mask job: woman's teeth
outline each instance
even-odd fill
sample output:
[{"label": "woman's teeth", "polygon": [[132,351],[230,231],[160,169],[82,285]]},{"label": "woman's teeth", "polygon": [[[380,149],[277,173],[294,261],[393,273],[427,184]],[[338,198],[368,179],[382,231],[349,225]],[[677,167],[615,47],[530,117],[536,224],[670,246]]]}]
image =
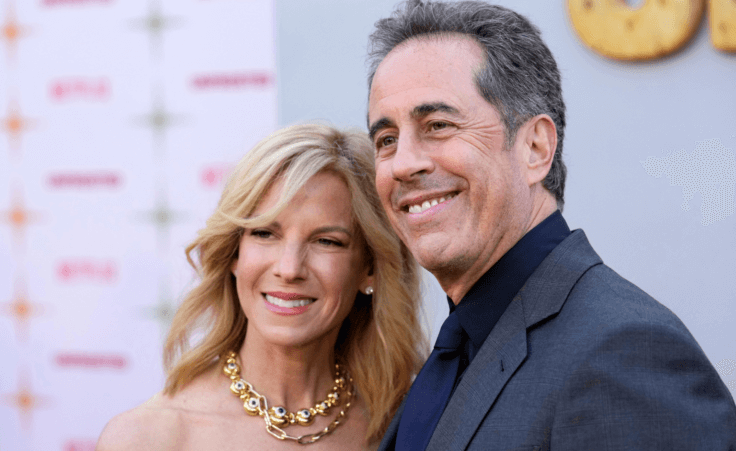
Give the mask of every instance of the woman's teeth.
[{"label": "woman's teeth", "polygon": [[420,206],[419,204],[410,206],[408,209],[408,213],[420,213],[432,207],[442,203],[456,196],[453,194],[449,195],[445,196],[435,199],[424,201]]},{"label": "woman's teeth", "polygon": [[277,306],[288,308],[304,306],[308,305],[315,301],[314,299],[309,299],[287,300],[282,299],[266,294],[265,293],[265,297],[268,302]]}]

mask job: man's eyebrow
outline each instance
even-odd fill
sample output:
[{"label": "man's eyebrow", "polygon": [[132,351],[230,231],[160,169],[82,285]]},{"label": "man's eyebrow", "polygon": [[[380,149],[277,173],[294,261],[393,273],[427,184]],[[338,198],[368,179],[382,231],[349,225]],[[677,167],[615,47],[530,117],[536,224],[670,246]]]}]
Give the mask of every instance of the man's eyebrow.
[{"label": "man's eyebrow", "polygon": [[370,126],[369,132],[369,136],[372,141],[376,134],[382,129],[396,126],[392,123],[394,122],[389,119],[384,117],[380,119]]},{"label": "man's eyebrow", "polygon": [[411,116],[416,119],[425,117],[433,113],[438,112],[444,112],[452,114],[457,114],[460,112],[455,108],[442,102],[436,102],[432,103],[422,104],[412,109]]},{"label": "man's eyebrow", "polygon": [[[459,114],[459,110],[443,102],[434,102],[418,105],[412,110],[411,115],[414,119],[420,119],[436,112],[444,112],[452,114]],[[381,118],[369,127],[369,134],[371,141],[379,131],[384,128],[395,127],[395,124],[389,118]]]}]

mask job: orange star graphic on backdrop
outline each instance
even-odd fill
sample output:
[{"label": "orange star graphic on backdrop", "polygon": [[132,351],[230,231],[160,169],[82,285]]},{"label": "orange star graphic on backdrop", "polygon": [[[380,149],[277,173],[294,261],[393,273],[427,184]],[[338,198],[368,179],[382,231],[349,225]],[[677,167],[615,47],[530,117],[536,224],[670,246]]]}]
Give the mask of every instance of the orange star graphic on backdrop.
[{"label": "orange star graphic on backdrop", "polygon": [[183,20],[179,17],[166,16],[162,14],[159,0],[151,0],[149,3],[149,12],[147,16],[136,20],[132,23],[135,28],[142,28],[149,32],[152,56],[161,57],[161,52],[163,32],[169,27],[176,26]]},{"label": "orange star graphic on backdrop", "polygon": [[159,292],[157,305],[145,308],[144,314],[148,319],[152,319],[158,322],[164,336],[170,327],[177,309],[177,306],[172,302],[173,300],[169,293],[168,283],[159,281]]},{"label": "orange star graphic on backdrop", "polygon": [[21,374],[18,380],[18,388],[15,392],[2,394],[0,398],[3,404],[8,404],[18,410],[20,417],[21,427],[27,431],[31,426],[32,414],[35,409],[50,405],[49,397],[36,394],[32,390],[28,381],[31,379],[27,375]]},{"label": "orange star graphic on backdrop", "polygon": [[[164,151],[165,136],[169,127],[183,123],[183,116],[172,114],[165,108],[162,96],[158,92],[154,92],[153,97],[153,107],[149,114],[135,118],[136,123],[150,127],[154,132],[154,137],[159,151]],[[156,90],[161,91],[160,88]]]},{"label": "orange star graphic on backdrop", "polygon": [[154,224],[157,229],[157,239],[160,250],[164,251],[168,249],[170,230],[171,226],[175,223],[187,219],[186,213],[170,209],[165,195],[160,192],[155,206],[153,210],[142,212],[137,215],[140,219]]},{"label": "orange star graphic on backdrop", "polygon": [[24,285],[17,281],[15,293],[11,302],[2,304],[2,310],[3,314],[13,317],[15,321],[16,336],[18,341],[25,343],[28,338],[28,329],[30,318],[41,314],[43,309],[42,307],[29,301]]},{"label": "orange star graphic on backdrop", "polygon": [[0,119],[0,128],[8,134],[9,145],[12,150],[17,150],[20,145],[22,133],[32,128],[33,126],[33,121],[24,117],[21,113],[17,102],[11,102],[8,107],[8,112],[6,117]]},{"label": "orange star graphic on backdrop", "polygon": [[16,54],[18,40],[22,37],[28,35],[29,28],[21,25],[17,21],[14,9],[12,5],[9,5],[5,20],[0,26],[0,38],[6,41],[6,49],[8,58],[12,60]]},{"label": "orange star graphic on backdrop", "polygon": [[22,245],[25,234],[26,227],[32,223],[37,221],[41,216],[40,214],[34,211],[27,210],[24,205],[24,202],[21,194],[17,191],[16,191],[11,202],[11,206],[10,210],[4,211],[0,211],[0,222],[9,223],[13,229],[14,241],[16,245]]}]

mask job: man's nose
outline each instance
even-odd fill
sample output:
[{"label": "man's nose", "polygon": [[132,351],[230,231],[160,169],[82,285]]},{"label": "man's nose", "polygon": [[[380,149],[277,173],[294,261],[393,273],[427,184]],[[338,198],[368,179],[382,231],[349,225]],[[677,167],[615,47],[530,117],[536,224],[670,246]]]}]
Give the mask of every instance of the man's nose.
[{"label": "man's nose", "polygon": [[411,134],[404,134],[399,137],[395,154],[392,160],[392,175],[395,180],[404,181],[408,181],[417,176],[423,174],[431,173],[434,168],[434,163],[428,152],[426,145],[422,140]]},{"label": "man's nose", "polygon": [[273,269],[274,275],[288,282],[305,279],[307,274],[306,265],[306,252],[304,247],[297,243],[285,243],[280,249],[280,254],[277,261],[274,264]]}]

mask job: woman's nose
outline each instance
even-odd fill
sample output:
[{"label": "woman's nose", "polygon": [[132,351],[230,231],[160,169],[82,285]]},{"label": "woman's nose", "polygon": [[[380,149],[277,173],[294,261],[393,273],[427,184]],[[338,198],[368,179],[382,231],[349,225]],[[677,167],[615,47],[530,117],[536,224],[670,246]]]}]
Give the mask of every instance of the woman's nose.
[{"label": "woman's nose", "polygon": [[279,277],[287,281],[297,280],[306,278],[305,251],[303,247],[297,244],[287,244],[280,247],[280,255],[274,265],[274,274]]}]

